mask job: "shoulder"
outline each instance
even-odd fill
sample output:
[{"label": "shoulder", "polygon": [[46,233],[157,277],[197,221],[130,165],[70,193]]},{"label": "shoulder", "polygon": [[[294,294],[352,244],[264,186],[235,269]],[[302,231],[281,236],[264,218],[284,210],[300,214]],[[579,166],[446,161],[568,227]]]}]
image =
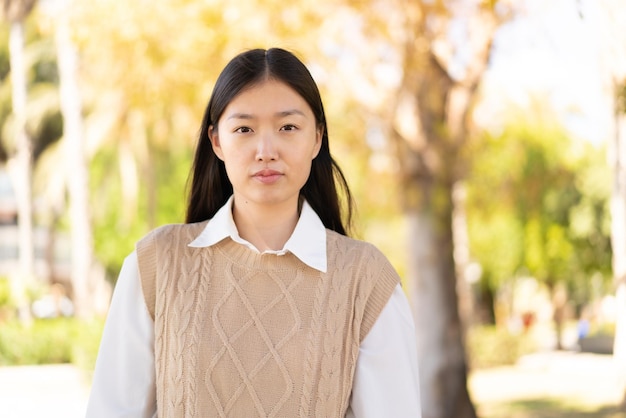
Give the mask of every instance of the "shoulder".
[{"label": "shoulder", "polygon": [[[166,254],[172,251],[179,251],[187,247],[187,245],[193,238],[199,234],[206,225],[207,221],[202,222],[187,224],[169,224],[161,226],[151,231],[138,241],[135,249],[143,287],[150,277],[154,277],[156,273],[156,265],[160,255]],[[144,294],[146,290],[144,287]]]},{"label": "shoulder", "polygon": [[159,242],[164,240],[169,241],[178,238],[186,238],[193,239],[205,228],[208,221],[202,221],[202,222],[183,224],[169,224],[163,225],[152,230],[139,240],[138,245],[142,245],[151,242]]},{"label": "shoulder", "polygon": [[388,302],[394,290],[400,282],[400,278],[397,272],[385,255],[376,246],[371,243],[340,235],[332,231],[327,231],[328,256],[329,264],[334,271],[342,274],[346,271],[353,280],[356,298],[356,304],[361,312],[360,341],[363,340]]},{"label": "shoulder", "polygon": [[383,254],[381,250],[371,243],[342,235],[333,231],[327,230],[327,255],[329,263],[339,268],[351,266],[349,267],[353,269],[359,274],[366,276],[373,276],[388,275],[394,278],[394,282],[398,277],[397,272],[387,257]]},{"label": "shoulder", "polygon": [[360,256],[366,259],[380,262],[387,261],[386,257],[376,246],[371,243],[346,236],[331,230],[327,230],[327,244],[329,255],[334,253],[343,254],[348,254],[352,257],[356,256]]}]

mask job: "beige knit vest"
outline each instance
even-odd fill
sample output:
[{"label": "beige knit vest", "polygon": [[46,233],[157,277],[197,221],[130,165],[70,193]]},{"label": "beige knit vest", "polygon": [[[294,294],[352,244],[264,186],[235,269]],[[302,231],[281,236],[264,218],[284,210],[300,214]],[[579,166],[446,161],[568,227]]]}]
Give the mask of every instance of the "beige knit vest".
[{"label": "beige knit vest", "polygon": [[263,417],[343,417],[348,408],[359,345],[373,325],[399,281],[398,275],[384,256],[371,245],[327,230],[328,272],[322,273],[309,267],[290,253],[283,256],[256,253],[228,238],[211,247],[195,248],[187,246],[207,224],[165,225],[149,234],[137,244],[140,275],[146,303],[155,323],[155,355],[157,408],[159,417],[233,417],[240,418]]}]

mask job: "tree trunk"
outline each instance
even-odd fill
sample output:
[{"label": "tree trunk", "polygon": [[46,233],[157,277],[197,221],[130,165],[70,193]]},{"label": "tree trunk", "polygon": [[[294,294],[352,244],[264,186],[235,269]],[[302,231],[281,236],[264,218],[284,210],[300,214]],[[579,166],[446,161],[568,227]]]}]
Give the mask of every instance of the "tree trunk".
[{"label": "tree trunk", "polygon": [[89,215],[88,174],[84,142],[81,98],[78,85],[77,66],[78,55],[70,36],[70,30],[66,12],[60,12],[57,16],[56,40],[58,64],[60,79],[60,95],[61,107],[64,123],[64,134],[69,201],[71,245],[71,271],[72,293],[75,308],[75,312],[78,317],[87,317],[93,314],[93,293],[94,285],[91,279],[91,274],[93,258],[93,248],[91,224]]},{"label": "tree trunk", "polygon": [[18,313],[21,320],[27,322],[31,319],[29,303],[26,293],[26,288],[34,281],[35,271],[34,234],[32,210],[32,145],[26,130],[26,109],[27,91],[26,70],[24,56],[24,35],[23,20],[16,20],[10,23],[10,60],[12,84],[12,101],[16,142],[16,155],[9,159],[8,169],[14,186],[17,201],[18,223],[19,272],[12,280],[13,293],[17,301]]},{"label": "tree trunk", "polygon": [[[465,291],[464,283],[458,283],[454,254],[453,217],[455,213],[454,195],[455,187],[463,178],[466,164],[461,156],[470,132],[469,116],[476,89],[487,65],[492,37],[495,30],[495,20],[491,11],[479,9],[465,10],[458,16],[465,20],[469,43],[460,47],[469,49],[472,56],[462,74],[452,79],[447,69],[455,58],[446,53],[458,49],[446,35],[446,29],[451,17],[447,12],[439,10],[440,4],[428,6],[425,2],[419,2],[419,10],[406,14],[418,19],[408,26],[415,31],[408,36],[405,50],[404,75],[396,103],[393,128],[403,192],[403,207],[406,214],[409,240],[409,280],[412,284],[410,297],[416,322],[423,418],[475,418],[476,414],[467,389],[468,370],[464,344],[464,327],[460,311],[458,290]],[[464,231],[456,229],[457,238],[463,235]],[[463,209],[457,206],[457,216]],[[464,261],[460,264],[467,264],[467,253]]]},{"label": "tree trunk", "polygon": [[489,285],[485,284],[480,286],[478,293],[477,307],[475,308],[476,322],[481,324],[496,325],[496,311],[494,290]]},{"label": "tree trunk", "polygon": [[398,156],[400,161],[403,187],[403,205],[407,219],[410,259],[408,270],[412,287],[411,300],[416,321],[418,357],[420,372],[422,410],[424,418],[472,418],[476,416],[467,388],[467,364],[465,355],[463,327],[459,311],[453,237],[453,187],[459,175],[458,136],[452,137],[451,132],[465,132],[462,126],[450,126],[457,120],[462,124],[465,118],[456,114],[457,109],[467,113],[468,106],[452,110],[449,102],[458,91],[457,87],[432,54],[422,68],[418,83],[414,84],[408,80],[406,86],[414,85],[414,120],[421,128],[415,137],[409,138],[397,132]]},{"label": "tree trunk", "polygon": [[[463,339],[462,325],[459,315],[456,290],[457,286],[453,253],[451,222],[451,201],[443,198],[451,195],[451,189],[446,185],[441,184],[437,186],[441,201],[436,207],[420,206],[407,215],[410,241],[409,246],[411,257],[409,265],[409,274],[413,284],[411,298],[413,304],[418,334],[418,350],[420,373],[422,408],[424,418],[463,418],[476,417],[467,389],[467,369]],[[415,188],[421,188],[425,185],[415,184]]]},{"label": "tree trunk", "polygon": [[454,261],[457,279],[457,293],[460,317],[463,318],[463,335],[465,335],[468,328],[472,326],[476,321],[476,314],[473,294],[471,283],[478,277],[472,277],[469,235],[467,222],[466,205],[467,192],[463,181],[458,181],[453,185],[452,196],[452,232]]}]

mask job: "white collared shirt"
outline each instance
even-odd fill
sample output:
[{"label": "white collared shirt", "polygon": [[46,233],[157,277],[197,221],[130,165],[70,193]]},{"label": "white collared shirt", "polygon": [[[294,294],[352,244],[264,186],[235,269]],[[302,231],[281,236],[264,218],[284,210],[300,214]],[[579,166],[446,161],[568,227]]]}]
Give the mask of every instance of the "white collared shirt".
[{"label": "white collared shirt", "polygon": [[[327,272],[326,241],[326,232],[323,224],[315,212],[306,201],[304,201],[299,219],[291,236],[282,250],[263,252],[279,255],[283,255],[290,252],[310,267],[322,272]],[[233,196],[231,196],[226,203],[215,215],[204,230],[188,246],[193,247],[209,247],[228,237],[258,253],[258,249],[252,244],[240,237],[232,215]]]},{"label": "white collared shirt", "polygon": [[[156,417],[154,357],[154,324],[146,308],[139,277],[136,255],[134,251],[125,260],[112,299],[97,359],[86,418]],[[361,344],[353,384],[351,402],[345,418],[421,418],[415,330],[410,307],[403,291],[398,285],[372,328]],[[280,256],[289,252],[314,269],[325,272],[327,267],[325,226],[305,200],[296,228],[282,250],[265,252]],[[259,253],[253,245],[240,237],[232,216],[232,196],[209,222],[205,228],[188,246],[203,247],[214,245],[224,239],[231,239]]]}]

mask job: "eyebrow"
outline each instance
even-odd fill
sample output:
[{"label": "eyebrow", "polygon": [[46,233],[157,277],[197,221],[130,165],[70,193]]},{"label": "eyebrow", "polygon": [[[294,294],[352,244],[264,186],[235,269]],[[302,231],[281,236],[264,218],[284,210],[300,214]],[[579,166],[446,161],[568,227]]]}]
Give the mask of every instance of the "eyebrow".
[{"label": "eyebrow", "polygon": [[305,116],[304,112],[301,111],[297,109],[292,109],[283,111],[277,113],[276,116],[284,117],[294,115],[298,115]]},{"label": "eyebrow", "polygon": [[240,113],[235,113],[227,117],[228,120],[233,119],[254,119],[254,116],[250,114]]},{"label": "eyebrow", "polygon": [[[275,117],[285,117],[293,115],[297,115],[306,116],[301,110],[295,109],[290,109],[275,113]],[[246,113],[234,113],[229,115],[227,119],[241,119],[248,120],[255,119],[254,115]]]}]

